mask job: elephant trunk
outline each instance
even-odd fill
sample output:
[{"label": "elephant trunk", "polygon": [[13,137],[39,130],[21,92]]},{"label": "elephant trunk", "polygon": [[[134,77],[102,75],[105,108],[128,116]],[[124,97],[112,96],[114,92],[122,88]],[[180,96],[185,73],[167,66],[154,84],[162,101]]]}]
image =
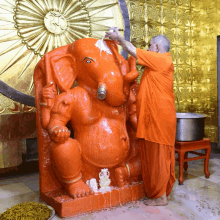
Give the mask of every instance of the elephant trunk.
[{"label": "elephant trunk", "polygon": [[135,70],[133,70],[122,78],[117,78],[114,76],[116,73],[113,74],[108,77],[108,82],[103,82],[103,81],[98,83],[97,96],[97,98],[100,100],[104,100],[105,98],[109,105],[114,106],[120,106],[126,102],[129,96],[130,92],[130,85],[138,76],[138,72]]},{"label": "elephant trunk", "polygon": [[97,93],[97,98],[101,100],[104,100],[106,97],[106,85],[103,83],[99,83]]},{"label": "elephant trunk", "polygon": [[[98,85],[97,94],[97,98],[100,100],[106,100],[107,103],[111,106],[121,106],[127,99],[123,91],[123,83],[122,78],[118,80],[122,82],[113,81],[110,79],[108,80],[113,82],[112,83],[106,82],[108,83],[103,82],[99,82]],[[114,80],[116,80],[115,78]]]},{"label": "elephant trunk", "polygon": [[136,80],[139,74],[137,70],[134,70],[130,72],[124,76],[124,94],[127,96],[129,96],[130,90],[130,84]]}]

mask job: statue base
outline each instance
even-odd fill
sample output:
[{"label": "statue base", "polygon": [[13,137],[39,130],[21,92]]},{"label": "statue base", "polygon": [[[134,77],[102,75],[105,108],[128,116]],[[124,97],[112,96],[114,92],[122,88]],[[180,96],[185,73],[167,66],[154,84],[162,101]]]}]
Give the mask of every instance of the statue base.
[{"label": "statue base", "polygon": [[103,193],[110,191],[111,191],[111,187],[102,187],[97,191]]},{"label": "statue base", "polygon": [[40,198],[54,208],[57,214],[61,217],[70,217],[79,214],[100,210],[107,208],[112,208],[110,207],[116,206],[132,201],[138,200],[145,197],[145,193],[144,189],[143,182],[139,182],[134,184],[125,186],[120,188],[116,187],[110,191],[103,193],[96,193],[92,195],[74,199],[67,194],[64,189],[59,189],[46,193],[40,193]]}]

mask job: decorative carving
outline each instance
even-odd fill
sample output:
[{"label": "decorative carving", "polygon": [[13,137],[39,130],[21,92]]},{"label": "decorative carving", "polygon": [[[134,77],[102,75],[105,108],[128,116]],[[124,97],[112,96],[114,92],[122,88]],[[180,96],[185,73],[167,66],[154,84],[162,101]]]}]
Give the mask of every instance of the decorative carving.
[{"label": "decorative carving", "polygon": [[101,169],[101,172],[99,174],[99,179],[100,177],[99,183],[100,187],[99,192],[102,192],[111,191],[110,183],[111,183],[110,177],[110,173],[106,167],[105,169]]},{"label": "decorative carving", "polygon": [[49,11],[44,18],[44,22],[47,29],[49,31],[52,33],[56,34],[60,34],[66,31],[67,27],[67,22],[64,16],[58,12],[54,11]]},{"label": "decorative carving", "polygon": [[97,182],[95,178],[93,178],[91,179],[86,181],[86,184],[94,191],[92,192],[96,192],[94,193],[98,192],[98,186]]}]

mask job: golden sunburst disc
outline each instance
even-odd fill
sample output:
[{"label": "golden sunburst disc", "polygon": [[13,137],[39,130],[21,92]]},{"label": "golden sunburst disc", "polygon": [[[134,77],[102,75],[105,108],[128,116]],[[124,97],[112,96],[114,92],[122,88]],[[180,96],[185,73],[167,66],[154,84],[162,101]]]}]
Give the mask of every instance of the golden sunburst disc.
[{"label": "golden sunburst disc", "polygon": [[[69,44],[78,39],[87,37],[102,38],[105,32],[112,26],[117,26],[123,32],[123,21],[119,5],[117,0],[74,0],[70,1],[62,0],[1,0],[0,7],[0,80],[19,91],[26,94],[34,96],[33,81],[33,75],[34,69],[38,61],[48,52],[55,48]],[[0,93],[0,100],[3,99]]]}]

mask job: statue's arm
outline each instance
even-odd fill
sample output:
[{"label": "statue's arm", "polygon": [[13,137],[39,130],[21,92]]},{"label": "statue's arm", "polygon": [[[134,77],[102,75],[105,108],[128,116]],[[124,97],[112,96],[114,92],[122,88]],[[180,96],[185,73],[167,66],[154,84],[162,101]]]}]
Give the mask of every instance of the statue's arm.
[{"label": "statue's arm", "polygon": [[57,96],[54,102],[54,104],[51,110],[50,115],[49,124],[48,122],[47,130],[50,136],[51,140],[55,141],[56,142],[64,143],[69,137],[70,136],[70,132],[66,126],[67,122],[70,121],[72,112],[73,110],[73,103],[72,96],[70,92],[66,92]]},{"label": "statue's arm", "polygon": [[50,119],[51,108],[45,105],[41,105],[41,123],[42,127],[46,130],[49,123]]},{"label": "statue's arm", "polygon": [[129,99],[127,103],[127,115],[128,121],[132,128],[136,131],[137,129],[137,119],[136,102],[136,96],[138,85],[136,82],[132,84],[130,88],[130,92]]},{"label": "statue's arm", "polygon": [[53,107],[54,101],[56,96],[56,92],[55,85],[51,82],[43,88],[41,96],[40,108],[41,110],[41,123],[43,128],[46,129],[47,129],[48,124],[50,120],[50,114]]}]

